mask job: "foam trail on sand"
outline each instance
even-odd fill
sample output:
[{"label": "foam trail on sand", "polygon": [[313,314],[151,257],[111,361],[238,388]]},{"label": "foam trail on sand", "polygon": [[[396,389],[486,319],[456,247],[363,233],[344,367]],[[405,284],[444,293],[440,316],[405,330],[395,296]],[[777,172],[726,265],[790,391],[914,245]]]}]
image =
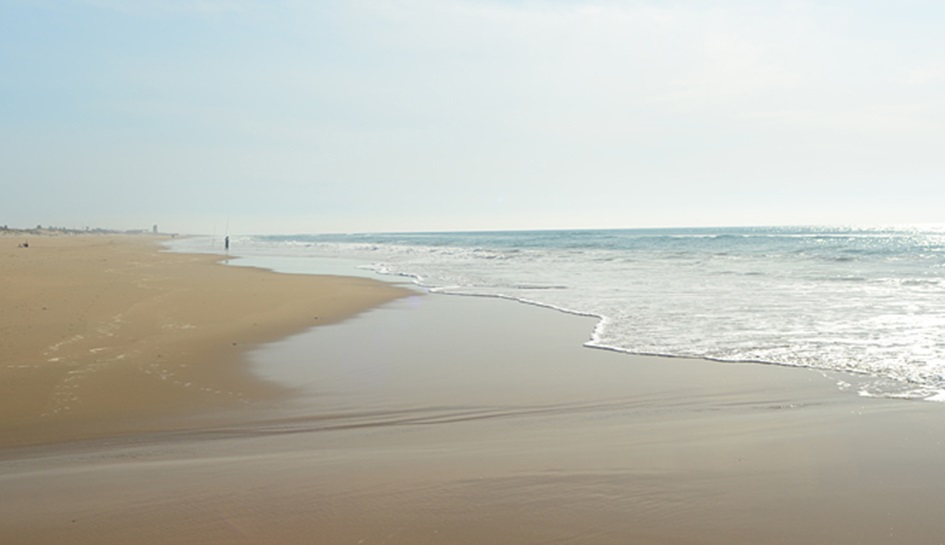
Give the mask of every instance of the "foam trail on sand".
[{"label": "foam trail on sand", "polygon": [[237,247],[250,256],[305,259],[342,257],[378,274],[410,278],[416,284],[440,293],[507,298],[599,319],[587,346],[633,353],[786,365],[838,371],[876,378],[863,386],[863,395],[917,398],[939,401],[945,398],[945,273],[945,229],[938,227],[878,227],[874,228],[780,227],[776,228],[738,228],[271,236],[239,238]]}]

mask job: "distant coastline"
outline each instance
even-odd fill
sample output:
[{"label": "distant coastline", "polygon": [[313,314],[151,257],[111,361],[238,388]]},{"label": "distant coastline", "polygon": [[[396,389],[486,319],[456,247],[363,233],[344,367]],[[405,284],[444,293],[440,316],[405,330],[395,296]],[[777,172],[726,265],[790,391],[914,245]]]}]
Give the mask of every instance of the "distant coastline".
[{"label": "distant coastline", "polygon": [[32,228],[19,228],[2,225],[0,228],[0,236],[22,236],[26,235],[39,236],[80,235],[98,234],[101,235],[151,235],[175,237],[180,233],[161,232],[156,225],[149,229],[133,229],[123,230],[87,227],[80,229],[64,227],[38,225]]}]

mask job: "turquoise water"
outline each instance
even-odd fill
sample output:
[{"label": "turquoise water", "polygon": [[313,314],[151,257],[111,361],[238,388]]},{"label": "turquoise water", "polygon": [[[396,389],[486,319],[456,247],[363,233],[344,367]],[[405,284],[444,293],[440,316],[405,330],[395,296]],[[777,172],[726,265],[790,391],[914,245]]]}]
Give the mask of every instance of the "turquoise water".
[{"label": "turquoise water", "polygon": [[344,259],[344,265],[407,278],[435,292],[507,298],[600,318],[596,330],[589,333],[588,346],[635,353],[800,366],[855,373],[860,394],[945,400],[945,228],[933,227],[867,228],[782,227],[774,228],[735,228],[319,235],[232,237],[235,253],[263,258]]}]

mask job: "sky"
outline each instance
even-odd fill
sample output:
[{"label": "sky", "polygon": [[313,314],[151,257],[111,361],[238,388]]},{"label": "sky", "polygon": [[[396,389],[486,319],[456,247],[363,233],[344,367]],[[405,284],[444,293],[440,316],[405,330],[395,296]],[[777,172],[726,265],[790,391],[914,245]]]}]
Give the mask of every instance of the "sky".
[{"label": "sky", "polygon": [[758,225],[943,223],[945,214],[945,2],[912,0],[732,1],[434,0],[0,0],[0,225],[141,228],[187,233],[291,233]]}]

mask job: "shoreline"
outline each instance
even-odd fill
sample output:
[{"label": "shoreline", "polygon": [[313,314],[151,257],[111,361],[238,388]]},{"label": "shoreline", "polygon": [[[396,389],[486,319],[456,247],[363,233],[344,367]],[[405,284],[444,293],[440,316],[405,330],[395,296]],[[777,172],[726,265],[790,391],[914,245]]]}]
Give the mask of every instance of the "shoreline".
[{"label": "shoreline", "polygon": [[877,381],[886,380],[895,383],[900,382],[896,378],[847,369],[832,369],[816,366],[755,359],[728,359],[654,352],[637,352],[615,346],[598,343],[598,331],[608,318],[592,312],[579,311],[531,300],[502,295],[469,293],[454,293],[437,289],[424,288],[432,294],[440,296],[504,301],[550,311],[577,318],[590,318],[595,320],[595,324],[590,329],[589,339],[579,343],[584,348],[617,354],[633,358],[654,358],[674,360],[699,361],[709,364],[744,365],[756,365],[766,367],[807,370],[837,377],[837,382],[845,382],[844,391],[851,388],[855,385],[861,388],[857,395],[865,399],[881,399],[927,403],[945,403],[945,392],[941,391],[923,396],[916,395],[875,394],[864,389]]},{"label": "shoreline", "polygon": [[[240,353],[256,384],[268,384],[273,395],[244,406],[189,407],[174,427],[137,428],[136,433],[0,449],[0,485],[8,501],[0,503],[0,537],[19,543],[125,544],[287,543],[384,543],[388,545],[570,542],[612,544],[836,543],[841,545],[938,542],[942,528],[936,507],[944,502],[945,446],[938,438],[945,416],[938,404],[904,400],[864,398],[836,386],[842,374],[802,368],[635,355],[581,346],[593,319],[495,298],[422,296],[407,289],[383,305],[371,305],[349,318],[291,331]],[[305,283],[322,277],[276,274],[256,269],[256,277]],[[196,261],[205,273],[212,257],[178,254]],[[216,267],[241,276],[246,267]],[[185,309],[193,320],[201,307]],[[135,267],[135,276],[154,269]]]},{"label": "shoreline", "polygon": [[225,419],[225,411],[286,395],[285,388],[267,384],[252,375],[245,361],[246,350],[314,326],[345,319],[374,306],[408,294],[403,289],[363,279],[286,275],[254,268],[221,266],[225,256],[169,253],[159,246],[167,237],[110,234],[33,237],[29,248],[12,247],[0,249],[0,273],[11,288],[1,295],[0,327],[5,332],[0,367],[0,447],[80,439],[187,425],[195,414]]}]

